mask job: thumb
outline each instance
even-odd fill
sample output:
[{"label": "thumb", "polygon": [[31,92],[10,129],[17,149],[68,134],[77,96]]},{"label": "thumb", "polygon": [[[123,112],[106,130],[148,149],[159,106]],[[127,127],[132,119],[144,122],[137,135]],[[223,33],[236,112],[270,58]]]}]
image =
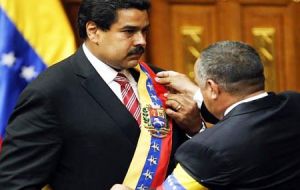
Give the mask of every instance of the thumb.
[{"label": "thumb", "polygon": [[132,190],[130,188],[124,185],[120,184],[117,184],[113,185],[114,186],[110,189],[113,190]]}]

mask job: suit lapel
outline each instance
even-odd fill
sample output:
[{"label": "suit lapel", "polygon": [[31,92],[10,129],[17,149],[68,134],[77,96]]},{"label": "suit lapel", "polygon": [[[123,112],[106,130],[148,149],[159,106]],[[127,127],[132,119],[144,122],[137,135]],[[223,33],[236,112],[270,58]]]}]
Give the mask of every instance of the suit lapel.
[{"label": "suit lapel", "polygon": [[138,124],[134,118],[131,114],[123,104],[117,97],[110,88],[96,71],[90,63],[83,52],[82,47],[76,53],[73,61],[74,63],[74,71],[81,79],[82,77],[81,84],[83,87],[112,119],[133,144],[137,144],[138,139],[140,131]]}]

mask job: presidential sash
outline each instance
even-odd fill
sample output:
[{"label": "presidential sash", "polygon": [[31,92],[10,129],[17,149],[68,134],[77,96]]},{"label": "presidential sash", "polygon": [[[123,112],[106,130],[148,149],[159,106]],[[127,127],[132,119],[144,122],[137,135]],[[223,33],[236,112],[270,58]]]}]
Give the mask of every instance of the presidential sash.
[{"label": "presidential sash", "polygon": [[172,174],[168,176],[168,177],[162,185],[155,189],[158,190],[174,190],[172,189],[181,190],[207,190],[209,189],[202,185],[198,182],[189,174],[185,171],[180,164],[177,164],[177,165]]},{"label": "presidential sash", "polygon": [[138,84],[138,90],[141,109],[141,130],[137,146],[132,160],[125,178],[123,184],[134,189],[144,189],[155,188],[162,184],[166,175],[170,157],[172,146],[172,121],[168,119],[165,113],[165,103],[166,99],[164,95],[167,91],[163,86],[155,82],[155,74],[145,63],[141,62],[136,68],[140,73]]}]

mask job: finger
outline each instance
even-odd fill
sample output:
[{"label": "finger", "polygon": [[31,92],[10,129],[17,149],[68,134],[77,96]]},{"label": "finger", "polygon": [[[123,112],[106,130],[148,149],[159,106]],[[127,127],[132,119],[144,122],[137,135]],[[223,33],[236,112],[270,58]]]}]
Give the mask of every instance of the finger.
[{"label": "finger", "polygon": [[170,92],[164,96],[168,98],[166,99],[171,99],[175,100],[181,104],[184,105],[191,105],[195,103],[196,102],[192,99],[193,98],[188,96],[184,94],[175,93],[177,94],[171,93]]},{"label": "finger", "polygon": [[109,190],[130,190],[132,189],[124,185],[120,184],[116,184]]},{"label": "finger", "polygon": [[167,95],[167,99],[170,99],[178,101],[179,103],[183,103],[180,101],[183,99],[183,95],[181,94],[175,93],[177,94],[172,93],[168,93]]},{"label": "finger", "polygon": [[163,78],[155,77],[155,81],[163,85],[167,85],[170,84],[170,78],[168,77]]},{"label": "finger", "polygon": [[113,184],[113,188],[112,186],[110,190],[118,190],[122,189],[122,186],[119,184],[115,184],[114,186]]},{"label": "finger", "polygon": [[188,96],[181,96],[179,101],[181,101],[179,102],[183,105],[194,105],[195,101],[190,97]]},{"label": "finger", "polygon": [[175,109],[177,112],[181,110],[182,106],[181,104],[178,104]]},{"label": "finger", "polygon": [[175,77],[180,75],[182,74],[174,71],[169,70],[171,71],[165,71],[169,77]]},{"label": "finger", "polygon": [[166,114],[171,118],[175,120],[176,122],[180,122],[182,120],[183,114],[182,114],[179,112],[177,112],[169,108],[166,109]]},{"label": "finger", "polygon": [[177,112],[183,108],[183,105],[178,101],[174,99],[168,99],[166,102],[167,107],[168,107],[174,110],[174,111],[178,111]]},{"label": "finger", "polygon": [[176,119],[179,117],[179,113],[178,113],[172,109],[168,108],[166,110],[166,114],[171,117],[171,118]]},{"label": "finger", "polygon": [[161,78],[168,77],[169,77],[169,71],[162,71],[157,73],[156,72],[156,76]]},{"label": "finger", "polygon": [[167,108],[171,108],[171,109],[175,110],[175,106],[176,107],[180,104],[178,102],[172,99],[168,99],[165,103],[166,103]]},{"label": "finger", "polygon": [[163,71],[156,73],[156,77],[159,78],[170,78],[179,77],[177,76],[181,75],[183,74],[174,71]]}]

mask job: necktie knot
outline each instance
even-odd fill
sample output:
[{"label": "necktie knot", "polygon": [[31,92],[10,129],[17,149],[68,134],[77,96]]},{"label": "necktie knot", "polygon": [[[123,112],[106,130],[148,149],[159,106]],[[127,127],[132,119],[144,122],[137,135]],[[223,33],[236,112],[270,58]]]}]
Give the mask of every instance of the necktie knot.
[{"label": "necktie knot", "polygon": [[124,74],[120,73],[118,73],[114,80],[116,82],[120,84],[120,85],[124,85],[129,83],[128,79],[127,78]]}]

